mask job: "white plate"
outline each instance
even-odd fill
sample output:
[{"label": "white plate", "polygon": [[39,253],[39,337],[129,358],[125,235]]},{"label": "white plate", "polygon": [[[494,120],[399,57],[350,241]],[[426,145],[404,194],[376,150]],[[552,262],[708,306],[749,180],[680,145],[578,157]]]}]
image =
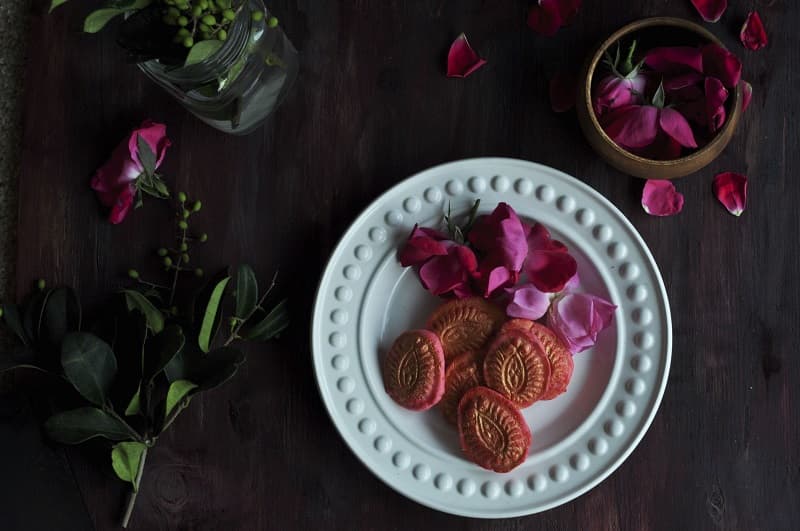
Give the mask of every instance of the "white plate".
[{"label": "white plate", "polygon": [[[374,474],[402,494],[422,504],[451,514],[487,518],[511,517],[536,513],[562,504],[591,489],[615,470],[634,449],[653,419],[666,386],[671,356],[671,321],[667,297],[658,268],[637,231],[612,204],[587,185],[552,168],[514,159],[473,159],[438,166],[405,180],[380,197],[354,222],[334,251],[320,284],[313,313],[312,342],[314,365],[322,397],[331,417],[347,444]],[[462,457],[456,430],[445,422],[437,408],[419,414],[398,406],[384,393],[379,360],[397,336],[406,329],[421,327],[439,300],[422,289],[413,270],[402,268],[395,257],[398,246],[406,239],[414,223],[433,227],[450,202],[454,213],[466,212],[477,197],[481,199],[481,212],[488,212],[500,201],[508,202],[523,218],[543,222],[577,259],[583,288],[606,298],[618,305],[614,325],[601,335],[601,341],[592,349],[575,356],[575,371],[567,392],[555,400],[537,403],[523,411],[534,437],[527,460],[512,472],[500,474],[484,470]]]}]

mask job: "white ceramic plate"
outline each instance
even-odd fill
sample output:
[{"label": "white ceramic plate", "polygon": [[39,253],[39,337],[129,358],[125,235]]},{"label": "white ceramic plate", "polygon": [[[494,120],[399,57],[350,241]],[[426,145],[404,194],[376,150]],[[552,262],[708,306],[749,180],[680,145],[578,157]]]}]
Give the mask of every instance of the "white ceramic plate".
[{"label": "white ceramic plate", "polygon": [[[671,320],[666,292],[654,259],[634,227],[612,204],[587,185],[554,169],[518,159],[470,159],[435,167],[407,179],[381,196],[352,224],[334,252],[321,281],[313,313],[312,342],[314,366],[322,397],[331,417],[347,444],[374,474],[402,494],[434,509],[464,516],[496,518],[531,514],[558,506],[586,492],[612,473],[634,449],[653,419],[666,386],[671,356]],[[476,198],[481,198],[481,212],[489,212],[500,201],[508,202],[522,218],[543,222],[577,259],[583,289],[613,301],[618,307],[614,323],[594,348],[575,356],[575,370],[567,392],[553,401],[539,402],[523,411],[534,437],[526,462],[506,475],[484,470],[462,457],[456,430],[445,422],[437,408],[421,413],[402,409],[384,393],[379,359],[403,330],[422,327],[428,314],[441,302],[422,288],[413,270],[400,267],[395,254],[415,223],[434,227],[449,203],[456,213],[467,212]]]}]

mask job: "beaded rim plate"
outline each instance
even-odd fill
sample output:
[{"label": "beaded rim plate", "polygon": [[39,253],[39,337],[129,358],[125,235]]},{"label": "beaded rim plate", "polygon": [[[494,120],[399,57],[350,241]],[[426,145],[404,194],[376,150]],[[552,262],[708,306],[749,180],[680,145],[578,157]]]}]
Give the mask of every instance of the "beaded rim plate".
[{"label": "beaded rim plate", "polygon": [[[480,518],[501,518],[533,514],[561,505],[585,493],[611,474],[635,448],[654,418],[666,386],[671,359],[672,333],[668,298],[656,263],[640,235],[616,207],[586,184],[552,168],[516,159],[485,158],[459,161],[431,168],[403,181],[374,201],[354,222],[335,249],[320,282],[313,313],[312,332],[313,363],[322,398],[337,429],[358,458],[383,481],[402,494],[422,504],[447,513]],[[611,300],[618,306],[613,326],[604,332],[596,347],[575,356],[575,372],[566,393],[551,401],[541,401],[522,411],[534,437],[526,462],[505,475],[487,471],[468,461],[459,448],[457,429],[446,423],[437,407],[425,412],[410,412],[393,403],[383,389],[379,362],[401,331],[422,326],[430,312],[441,302],[421,288],[413,270],[400,267],[395,254],[415,223],[435,226],[449,205],[455,213],[465,213],[478,197],[484,214],[504,200],[524,219],[542,222],[569,247],[579,264],[582,288]]]}]

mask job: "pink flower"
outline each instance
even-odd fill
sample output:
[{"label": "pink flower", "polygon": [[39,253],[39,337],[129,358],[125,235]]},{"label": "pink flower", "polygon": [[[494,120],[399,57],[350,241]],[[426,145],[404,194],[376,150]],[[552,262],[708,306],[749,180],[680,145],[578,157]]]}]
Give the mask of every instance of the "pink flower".
[{"label": "pink flower", "polygon": [[551,79],[549,85],[549,93],[552,110],[557,113],[567,112],[575,106],[578,86],[579,82],[577,72],[571,71],[558,71]]},{"label": "pink flower", "polygon": [[487,61],[479,57],[478,55],[470,45],[465,34],[461,33],[452,44],[448,54],[447,77],[453,77],[464,78],[468,76],[484,65]]},{"label": "pink flower", "polygon": [[[171,142],[166,136],[166,126],[146,120],[139,129],[134,130],[113,152],[109,160],[94,174],[90,185],[103,205],[110,208],[109,221],[113,224],[118,224],[126,217],[132,206],[137,193],[137,181],[146,169],[141,159],[148,161],[148,156],[152,159],[149,163],[154,166],[147,171],[155,171],[161,164]],[[150,149],[149,155],[141,154],[139,141],[140,137]]]},{"label": "pink flower", "polygon": [[469,234],[469,242],[482,254],[478,270],[479,282],[486,297],[490,296],[496,289],[515,284],[518,279],[528,252],[528,247],[524,226],[513,209],[506,203],[500,203],[491,214],[478,218]]},{"label": "pink flower", "polygon": [[646,181],[643,191],[642,198],[642,206],[646,213],[655,216],[671,216],[677,214],[682,210],[684,202],[684,196],[677,191],[671,181],[650,179]]},{"label": "pink flower", "polygon": [[740,31],[740,39],[745,48],[752,50],[757,50],[768,45],[768,38],[764,26],[758,13],[752,10],[748,15]]},{"label": "pink flower", "polygon": [[683,147],[696,148],[697,144],[692,131],[686,119],[680,112],[668,107],[660,108],[649,105],[629,105],[615,110],[605,116],[601,122],[605,131],[614,142],[625,148],[644,148],[654,143],[661,131]]},{"label": "pink flower", "polygon": [[539,3],[530,8],[527,22],[529,27],[539,34],[547,36],[554,36],[560,28],[570,24],[574,19],[582,4],[582,0],[538,0]]},{"label": "pink flower", "polygon": [[424,288],[436,295],[453,294],[460,298],[474,295],[470,282],[477,273],[477,260],[473,252],[467,247],[448,240],[446,236],[440,232],[432,229],[415,226],[405,244],[398,252],[398,258],[404,267],[413,266],[418,267],[419,278]]},{"label": "pink flower", "polygon": [[547,315],[547,324],[568,347],[573,354],[581,352],[592,347],[596,343],[598,335],[611,324],[617,307],[609,302],[599,297],[581,293],[569,293],[556,299],[551,305]]},{"label": "pink flower", "polygon": [[532,320],[537,320],[543,317],[546,313],[550,305],[550,295],[539,290],[532,284],[524,284],[510,288],[506,288],[506,293],[508,297],[508,302],[506,306],[506,314],[510,317],[520,318]]},{"label": "pink flower", "polygon": [[530,227],[526,226],[528,254],[525,264],[525,271],[529,280],[538,290],[548,293],[552,293],[562,291],[566,285],[577,273],[577,263],[562,243],[551,238],[549,231],[541,224],[537,223]]},{"label": "pink flower", "polygon": [[643,96],[647,85],[647,79],[642,73],[637,73],[631,77],[620,77],[615,74],[611,74],[600,81],[594,91],[593,106],[595,114],[599,117],[605,114],[609,111],[625,106],[642,104],[644,100]]},{"label": "pink flower", "polygon": [[717,198],[726,208],[730,213],[738,217],[743,213],[746,207],[747,191],[747,177],[743,175],[731,172],[727,172],[716,175],[714,179],[713,184],[714,193]]},{"label": "pink flower", "polygon": [[693,5],[701,16],[705,21],[714,23],[718,21],[727,8],[728,0],[691,0]]},{"label": "pink flower", "polygon": [[715,77],[720,80],[725,87],[734,89],[741,79],[742,64],[736,55],[724,48],[716,44],[709,44],[701,48],[703,60],[703,72],[710,77]]}]

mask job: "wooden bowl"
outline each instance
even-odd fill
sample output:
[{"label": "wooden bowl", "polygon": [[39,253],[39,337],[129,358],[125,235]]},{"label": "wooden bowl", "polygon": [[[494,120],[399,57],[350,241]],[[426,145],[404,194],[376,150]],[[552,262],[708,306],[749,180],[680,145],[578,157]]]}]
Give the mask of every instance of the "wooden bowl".
[{"label": "wooden bowl", "polygon": [[[606,39],[584,65],[580,78],[583,82],[580,86],[576,107],[580,124],[585,136],[592,147],[603,159],[616,168],[630,175],[648,179],[672,179],[682,177],[697,171],[711,163],[724,149],[731,139],[740,119],[742,102],[741,83],[732,93],[733,97],[728,104],[728,116],[722,128],[708,144],[686,156],[671,160],[655,160],[642,157],[629,152],[612,141],[599,124],[592,105],[592,88],[594,75],[607,50],[618,41],[631,37],[636,33],[637,38],[651,34],[681,35],[685,39],[695,39],[697,44],[704,41],[722,45],[721,41],[700,25],[683,19],[670,17],[656,17],[639,20],[625,26]],[[661,39],[647,47],[688,44],[688,42],[666,42]]]}]

